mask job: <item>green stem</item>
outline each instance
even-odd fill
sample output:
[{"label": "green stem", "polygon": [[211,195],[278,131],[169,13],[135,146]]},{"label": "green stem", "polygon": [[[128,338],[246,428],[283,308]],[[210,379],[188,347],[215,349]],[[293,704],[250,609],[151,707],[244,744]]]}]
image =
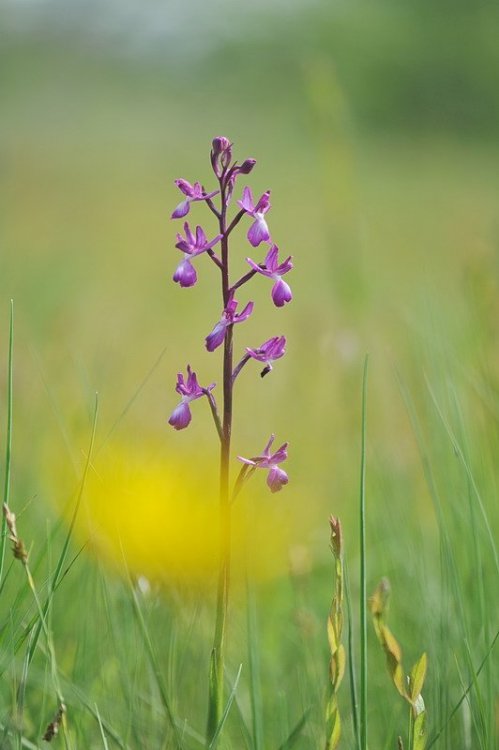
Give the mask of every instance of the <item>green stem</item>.
[{"label": "green stem", "polygon": [[366,506],[365,489],[366,467],[366,412],[368,369],[368,355],[366,355],[363,374],[362,407],[361,452],[360,491],[360,666],[361,670],[360,677],[360,736],[361,750],[367,750],[367,596],[366,573]]},{"label": "green stem", "polygon": [[[10,497],[11,461],[12,439],[13,392],[13,346],[14,324],[14,305],[12,299],[10,305],[9,347],[8,354],[8,373],[7,396],[7,418],[6,441],[5,474],[3,503],[8,506]],[[0,546],[0,588],[3,575],[3,571],[5,558],[6,538],[6,519],[4,514],[2,514],[2,520]]]}]

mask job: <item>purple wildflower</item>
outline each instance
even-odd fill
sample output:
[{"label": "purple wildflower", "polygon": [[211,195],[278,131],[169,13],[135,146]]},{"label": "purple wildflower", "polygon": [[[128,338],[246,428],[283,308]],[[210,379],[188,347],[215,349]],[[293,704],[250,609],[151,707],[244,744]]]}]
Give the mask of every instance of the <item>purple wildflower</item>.
[{"label": "purple wildflower", "polygon": [[241,462],[252,467],[255,469],[260,468],[269,470],[267,478],[267,484],[273,493],[281,490],[283,486],[287,484],[289,480],[285,471],[277,466],[287,459],[287,450],[288,442],[284,443],[275,453],[271,454],[270,450],[275,438],[276,437],[272,434],[262,454],[251,459],[247,459],[240,456],[237,457]]},{"label": "purple wildflower", "polygon": [[212,352],[223,343],[228,326],[245,321],[251,314],[253,310],[254,304],[251,300],[240,313],[236,314],[238,303],[234,298],[232,292],[226,306],[219,321],[205,340],[206,349],[210,352]]},{"label": "purple wildflower", "polygon": [[290,271],[293,267],[291,256],[289,256],[279,266],[278,261],[278,248],[274,243],[269,250],[265,258],[264,267],[259,266],[249,258],[245,258],[253,270],[275,281],[271,294],[274,303],[277,307],[281,307],[292,299],[292,293],[288,284],[282,280],[282,276]]},{"label": "purple wildflower", "polygon": [[248,231],[247,236],[250,243],[253,247],[257,247],[262,241],[270,241],[270,235],[269,230],[264,216],[270,208],[270,191],[267,191],[261,196],[256,205],[254,204],[252,192],[249,187],[244,187],[242,199],[238,203],[242,210],[252,216],[255,220]]},{"label": "purple wildflower", "polygon": [[191,415],[189,403],[205,395],[215,387],[214,383],[206,388],[201,388],[198,383],[196,374],[191,370],[190,365],[187,365],[187,381],[185,381],[182,373],[178,373],[177,378],[176,391],[182,396],[181,403],[175,408],[168,421],[171,426],[178,430],[186,428],[189,424],[191,420]]},{"label": "purple wildflower", "polygon": [[201,227],[197,225],[195,237],[190,228],[188,222],[184,222],[185,239],[178,232],[176,247],[184,253],[184,258],[178,265],[173,277],[174,281],[179,283],[181,287],[191,287],[197,282],[197,275],[194,267],[191,262],[191,259],[210,249],[221,239],[222,235],[218,235],[212,240],[208,242],[205,234]]},{"label": "purple wildflower", "polygon": [[200,183],[196,181],[193,186],[187,181],[181,178],[174,181],[176,185],[186,197],[175,209],[170,217],[173,219],[181,218],[187,215],[190,209],[190,203],[197,201],[204,201],[209,199],[216,195],[219,191],[214,191],[210,193],[205,193]]},{"label": "purple wildflower", "polygon": [[246,348],[246,351],[250,357],[258,361],[265,363],[265,367],[260,374],[262,378],[272,370],[272,366],[271,362],[282,357],[285,353],[286,339],[284,336],[277,336],[271,338],[265,342],[257,349]]}]

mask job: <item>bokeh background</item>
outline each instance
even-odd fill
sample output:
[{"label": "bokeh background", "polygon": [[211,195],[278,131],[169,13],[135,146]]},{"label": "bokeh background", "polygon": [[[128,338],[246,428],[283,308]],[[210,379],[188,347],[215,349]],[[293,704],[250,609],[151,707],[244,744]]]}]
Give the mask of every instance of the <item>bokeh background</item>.
[{"label": "bokeh background", "polygon": [[[499,359],[499,7],[492,2],[377,0],[373,2],[204,2],[3,0],[0,39],[0,95],[2,99],[0,297],[1,384],[5,387],[9,299],[15,301],[15,406],[13,471],[16,503],[39,529],[70,502],[89,443],[95,391],[99,393],[96,475],[125,464],[139,490],[123,507],[119,497],[130,478],[122,472],[107,500],[116,513],[144,513],[152,487],[140,491],[146,452],[154,468],[163,461],[175,487],[185,487],[184,474],[208,487],[216,484],[217,449],[207,408],[196,402],[191,428],[175,435],[166,422],[175,404],[175,374],[190,361],[203,383],[220,380],[218,356],[206,354],[202,342],[221,313],[213,268],[199,259],[199,285],[184,291],[170,281],[179,255],[173,244],[179,226],[168,219],[179,198],[173,180],[178,177],[210,183],[209,148],[213,135],[228,135],[239,159],[257,158],[251,181],[255,193],[272,188],[271,232],[283,252],[294,256],[293,303],[279,311],[272,306],[266,280],[251,285],[257,314],[236,332],[240,349],[284,332],[288,339],[287,355],[263,381],[248,366],[238,384],[234,446],[236,454],[255,455],[273,432],[290,443],[289,486],[277,496],[266,495],[262,477],[254,489],[259,518],[271,514],[275,535],[258,536],[273,575],[284,587],[283,602],[263,587],[262,617],[275,625],[266,643],[267,654],[280,651],[278,615],[287,605],[289,564],[302,581],[314,570],[317,575],[296,638],[319,638],[330,591],[327,516],[332,512],[342,517],[353,568],[357,563],[357,518],[362,368],[366,352],[370,357],[368,408],[368,500],[369,586],[388,574],[404,606],[399,625],[414,637],[414,657],[425,646],[425,618],[413,600],[438,608],[443,593],[433,578],[439,555],[437,495],[443,512],[460,530],[467,528],[466,483],[454,441],[460,433],[477,468],[480,494],[489,509],[495,508]],[[235,268],[243,269],[248,247],[242,231],[233,248]],[[215,229],[200,203],[190,213],[211,234]],[[140,561],[147,573],[147,554],[157,561],[157,547],[144,544]],[[165,561],[162,583],[177,580]],[[281,698],[280,676],[266,676]],[[380,720],[380,737],[392,725]],[[4,425],[7,407],[2,399],[0,416]],[[468,586],[472,560],[462,576]],[[281,669],[295,669],[285,655]],[[487,635],[479,631],[477,650]]]}]

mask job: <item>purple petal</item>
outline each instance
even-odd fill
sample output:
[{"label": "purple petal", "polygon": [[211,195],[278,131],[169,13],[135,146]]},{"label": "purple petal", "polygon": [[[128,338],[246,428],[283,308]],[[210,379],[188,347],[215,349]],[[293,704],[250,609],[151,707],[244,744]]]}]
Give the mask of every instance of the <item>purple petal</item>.
[{"label": "purple petal", "polygon": [[266,269],[267,269],[273,273],[275,272],[277,267],[278,253],[278,248],[274,243],[270,248],[266,256],[264,261]]},{"label": "purple petal", "polygon": [[253,247],[257,247],[262,241],[270,241],[270,235],[267,223],[261,214],[255,214],[255,220],[248,231],[247,236],[250,243]]},{"label": "purple petal", "polygon": [[250,214],[253,214],[254,210],[253,196],[250,187],[244,187],[242,199],[237,202],[241,209]]},{"label": "purple petal", "polygon": [[256,466],[256,462],[255,461],[251,459],[247,459],[243,457],[239,456],[237,456],[238,460],[247,465]]},{"label": "purple petal", "polygon": [[273,434],[272,433],[267,444],[264,449],[263,453],[263,457],[269,457],[270,455],[270,449],[275,439],[275,435]]},{"label": "purple petal", "polygon": [[174,429],[179,430],[186,428],[189,424],[191,420],[191,414],[188,402],[181,402],[175,409],[171,415],[168,421],[169,423]]},{"label": "purple petal", "polygon": [[212,352],[222,344],[224,340],[228,322],[224,320],[217,323],[211,333],[206,337],[205,342],[206,349],[210,352]]},{"label": "purple petal", "polygon": [[287,452],[288,443],[287,442],[280,446],[276,452],[269,457],[269,464],[275,465],[284,461],[287,460],[288,455]]},{"label": "purple petal", "polygon": [[196,229],[196,236],[195,241],[194,243],[197,249],[202,248],[200,247],[205,247],[207,243],[207,239],[205,234],[201,226],[197,226]]},{"label": "purple petal", "polygon": [[247,304],[241,313],[235,316],[234,323],[239,323],[244,321],[253,313],[254,303],[251,301],[247,303]]},{"label": "purple petal", "polygon": [[274,303],[276,307],[283,307],[284,305],[292,300],[292,293],[290,287],[286,282],[279,278],[272,288],[271,296]]},{"label": "purple petal", "polygon": [[283,486],[289,482],[288,476],[284,470],[278,467],[274,466],[269,471],[267,478],[267,483],[272,493],[274,493],[281,490]]},{"label": "purple petal", "polygon": [[189,213],[191,199],[187,197],[187,199],[178,204],[178,205],[175,209],[171,215],[171,218],[174,219],[181,218],[185,216]]},{"label": "purple petal", "polygon": [[261,197],[255,207],[255,213],[265,213],[269,210],[271,206],[270,201],[270,191],[266,191]]},{"label": "purple petal", "polygon": [[181,191],[185,195],[189,197],[193,197],[195,193],[195,186],[193,186],[187,181],[181,178],[175,180],[175,184]]},{"label": "purple petal", "polygon": [[290,271],[293,267],[292,258],[292,256],[288,256],[285,261],[281,264],[277,266],[276,271],[279,275],[283,275]]},{"label": "purple petal", "polygon": [[186,257],[177,267],[173,277],[174,282],[179,283],[182,288],[192,287],[197,282],[197,275],[194,267]]}]

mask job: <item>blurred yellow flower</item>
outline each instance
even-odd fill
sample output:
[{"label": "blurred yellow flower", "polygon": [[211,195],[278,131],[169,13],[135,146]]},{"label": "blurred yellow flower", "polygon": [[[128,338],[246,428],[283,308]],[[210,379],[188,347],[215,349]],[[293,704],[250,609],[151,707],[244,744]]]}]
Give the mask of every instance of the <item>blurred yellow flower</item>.
[{"label": "blurred yellow flower", "polygon": [[[81,541],[88,541],[91,552],[119,571],[129,570],[134,576],[144,576],[151,581],[168,583],[177,582],[200,584],[216,577],[218,563],[219,521],[217,489],[218,467],[200,459],[201,447],[195,454],[195,460],[166,453],[165,446],[148,444],[138,450],[134,444],[119,443],[99,452],[92,464],[85,488],[83,502],[76,525],[76,534]],[[257,476],[238,498],[233,509],[233,578],[243,580],[246,571],[260,580],[283,572],[287,569],[288,535],[284,521],[288,516],[282,502],[276,500]]]}]

